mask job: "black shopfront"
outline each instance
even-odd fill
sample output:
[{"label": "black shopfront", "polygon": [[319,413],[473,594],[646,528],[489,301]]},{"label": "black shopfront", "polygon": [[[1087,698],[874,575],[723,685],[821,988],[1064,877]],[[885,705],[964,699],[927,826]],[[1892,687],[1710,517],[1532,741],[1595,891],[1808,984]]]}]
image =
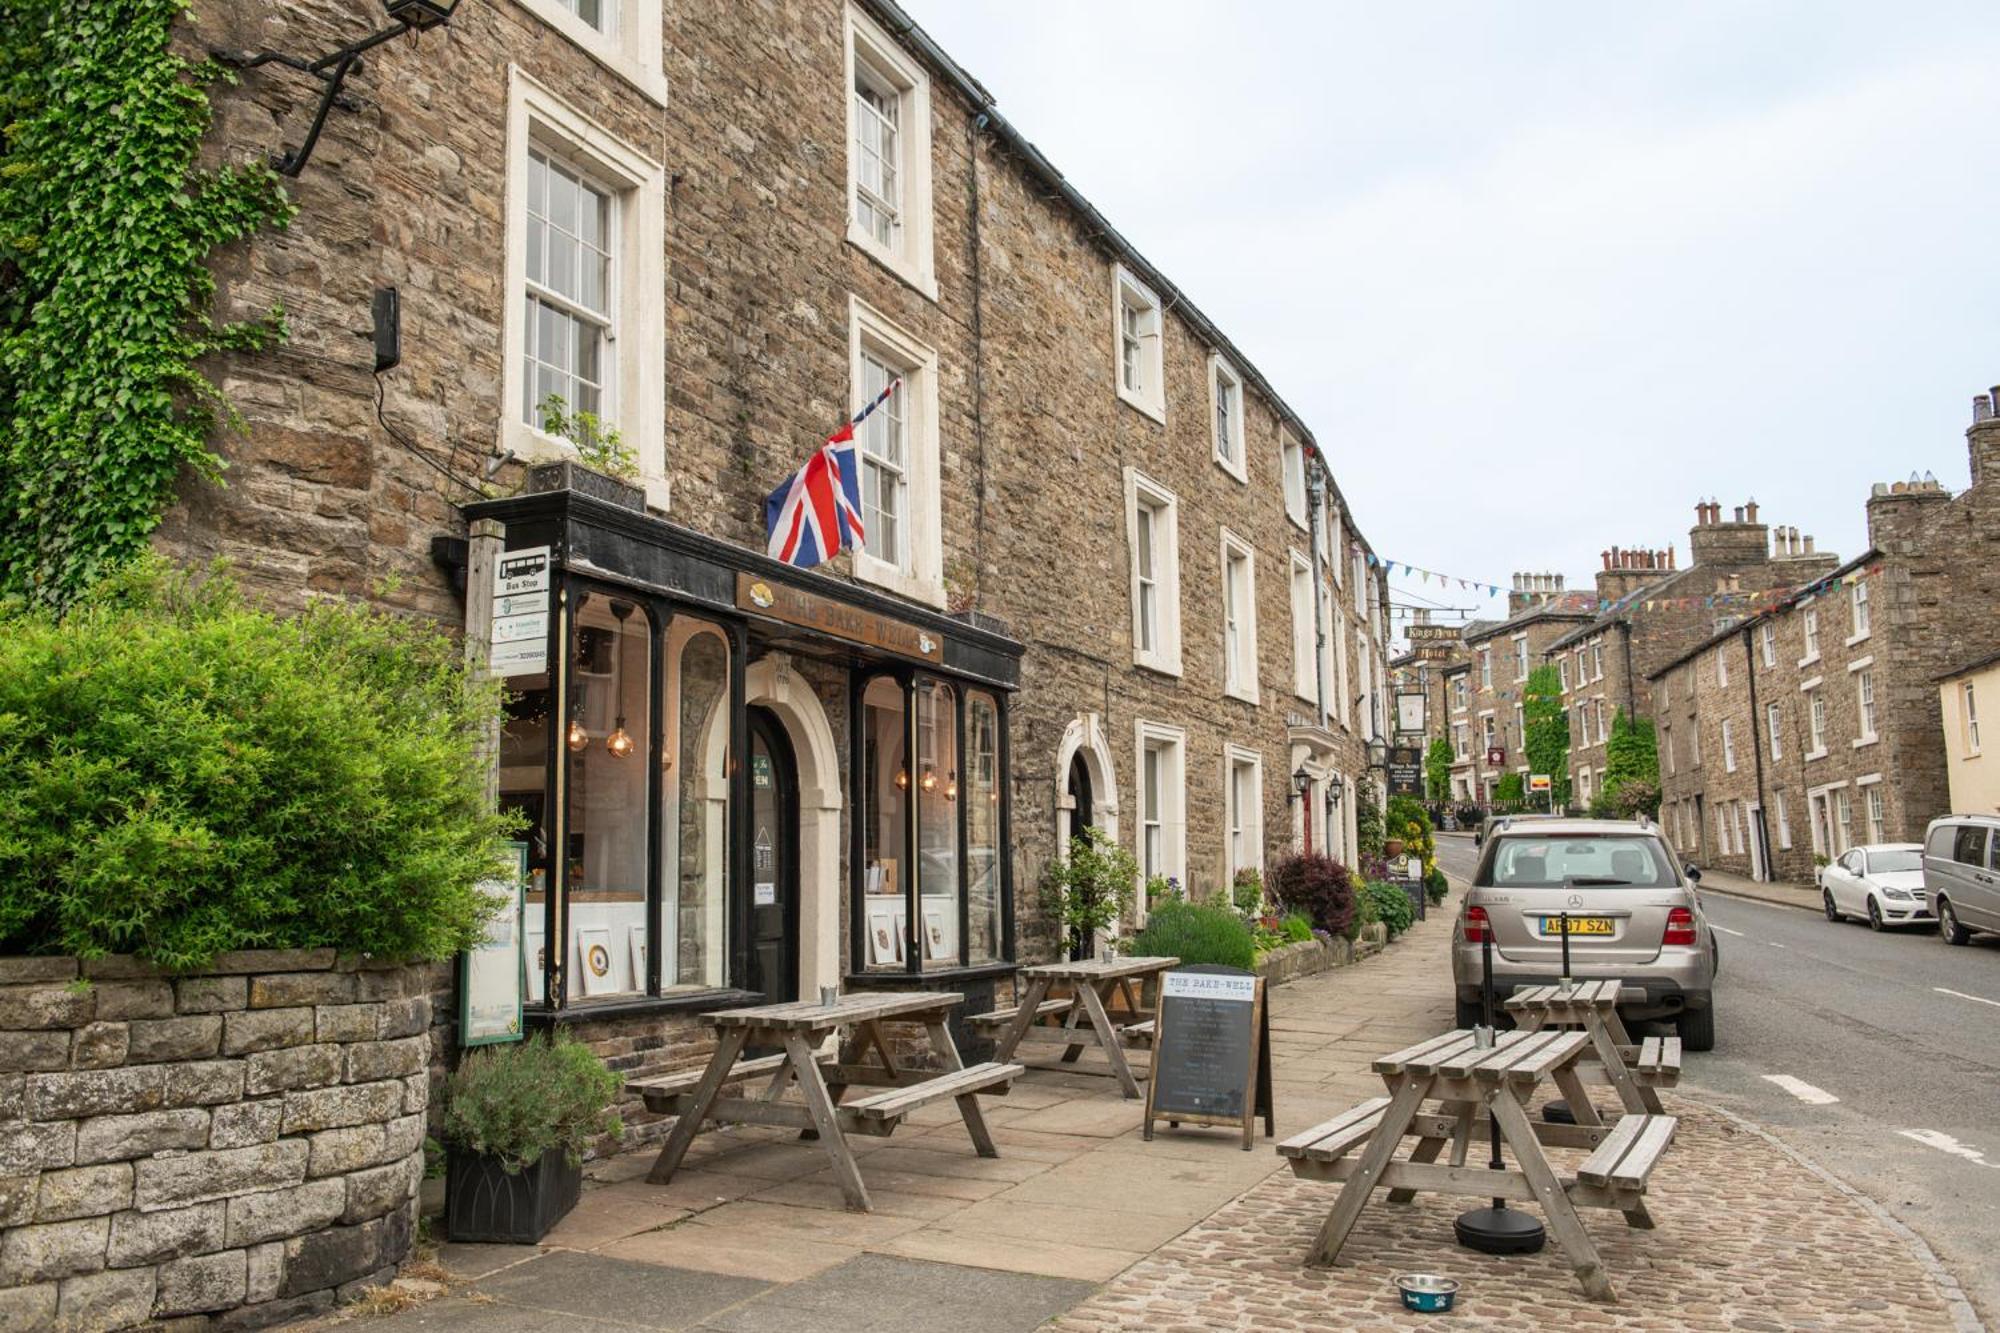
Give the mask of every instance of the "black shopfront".
[{"label": "black shopfront", "polygon": [[[467,578],[469,619],[507,612],[546,606],[546,625],[520,615],[504,623],[537,631],[541,640],[492,645],[510,697],[498,748],[499,800],[527,823],[526,1012],[531,1025],[671,1013],[811,995],[819,985],[953,988],[981,1007],[1014,959],[1008,704],[1019,679],[1021,646],[1004,632],[848,582],[792,568],[591,493],[564,488],[469,505],[470,542],[439,541],[438,557]],[[497,564],[546,550],[546,602],[473,595]]]}]

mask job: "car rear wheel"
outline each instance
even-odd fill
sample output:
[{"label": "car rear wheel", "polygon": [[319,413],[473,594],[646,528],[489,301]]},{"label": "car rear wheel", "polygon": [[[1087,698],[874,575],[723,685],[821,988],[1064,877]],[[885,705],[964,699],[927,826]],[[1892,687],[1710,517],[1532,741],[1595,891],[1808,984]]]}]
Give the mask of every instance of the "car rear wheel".
[{"label": "car rear wheel", "polygon": [[1872,896],[1868,902],[1868,924],[1872,930],[1879,932],[1885,929],[1885,924],[1880,911],[1879,905]]},{"label": "car rear wheel", "polygon": [[1841,923],[1844,918],[1837,908],[1833,896],[1829,890],[1823,889],[1823,909],[1826,920],[1832,923]]},{"label": "car rear wheel", "polygon": [[1940,935],[1947,944],[1961,946],[1969,943],[1971,932],[1959,923],[1949,901],[1940,897],[1936,905]]},{"label": "car rear wheel", "polygon": [[1684,1011],[1676,1018],[1676,1028],[1685,1050],[1695,1052],[1712,1052],[1715,1040],[1714,1012],[1712,1007]]}]

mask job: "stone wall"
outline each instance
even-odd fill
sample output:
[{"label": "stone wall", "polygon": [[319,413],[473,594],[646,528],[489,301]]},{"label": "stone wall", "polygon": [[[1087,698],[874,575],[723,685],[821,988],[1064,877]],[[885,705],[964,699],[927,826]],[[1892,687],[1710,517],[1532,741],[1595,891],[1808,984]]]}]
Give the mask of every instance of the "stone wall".
[{"label": "stone wall", "polygon": [[0,958],[0,1328],[116,1329],[183,1316],[211,1316],[214,1327],[256,1327],[316,1311],[391,1275],[411,1244],[429,1101],[430,973],[307,950],[225,953],[203,973],[176,977],[126,958]]}]

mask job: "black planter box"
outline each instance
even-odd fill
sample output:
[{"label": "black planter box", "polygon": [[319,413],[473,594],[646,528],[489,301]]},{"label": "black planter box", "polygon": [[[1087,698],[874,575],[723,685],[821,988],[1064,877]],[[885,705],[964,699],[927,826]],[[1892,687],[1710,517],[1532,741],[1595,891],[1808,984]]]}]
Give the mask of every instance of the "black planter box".
[{"label": "black planter box", "polygon": [[507,1174],[497,1159],[453,1148],[448,1150],[446,1225],[449,1239],[456,1242],[535,1244],[579,1202],[582,1179],[581,1164],[571,1165],[562,1149],[552,1150],[517,1174]]}]

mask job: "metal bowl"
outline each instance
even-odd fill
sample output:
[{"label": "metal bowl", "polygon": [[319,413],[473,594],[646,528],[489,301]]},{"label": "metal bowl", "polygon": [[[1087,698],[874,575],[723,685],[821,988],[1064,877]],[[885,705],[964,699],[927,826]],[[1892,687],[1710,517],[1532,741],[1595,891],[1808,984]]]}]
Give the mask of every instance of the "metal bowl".
[{"label": "metal bowl", "polygon": [[1442,1313],[1452,1309],[1460,1282],[1438,1274],[1415,1273],[1400,1275],[1395,1279],[1404,1307],[1412,1311],[1427,1313]]}]

